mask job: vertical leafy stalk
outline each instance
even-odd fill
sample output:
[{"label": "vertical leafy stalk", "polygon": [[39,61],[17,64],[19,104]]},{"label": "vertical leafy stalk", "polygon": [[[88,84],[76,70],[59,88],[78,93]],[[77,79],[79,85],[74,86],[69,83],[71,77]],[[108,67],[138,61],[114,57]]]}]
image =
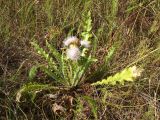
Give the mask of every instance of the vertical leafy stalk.
[{"label": "vertical leafy stalk", "polygon": [[[91,35],[92,25],[91,13],[89,10],[87,14],[83,14],[83,22],[82,26],[83,28],[83,32],[81,34],[83,40],[88,41],[91,43],[91,41],[92,33]],[[82,56],[85,56],[85,52],[86,53],[88,49],[86,48],[84,48],[82,52]]]},{"label": "vertical leafy stalk", "polygon": [[91,32],[92,28],[92,24],[91,13],[89,10],[86,16],[84,13],[83,17],[84,21],[83,19],[83,27],[82,25],[83,29],[83,32],[81,34],[83,40],[89,41],[92,36]]}]

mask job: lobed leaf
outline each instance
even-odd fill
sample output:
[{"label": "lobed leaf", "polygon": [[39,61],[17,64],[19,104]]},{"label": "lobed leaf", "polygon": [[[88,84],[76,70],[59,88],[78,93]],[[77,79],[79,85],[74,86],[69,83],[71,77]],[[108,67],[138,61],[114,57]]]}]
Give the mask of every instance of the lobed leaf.
[{"label": "lobed leaf", "polygon": [[125,80],[126,81],[130,82],[128,81],[133,81],[134,79],[135,78],[139,76],[142,71],[134,66],[132,67],[126,68],[122,71],[118,73],[117,73],[113,76],[111,76],[106,79],[104,79],[100,81],[98,81],[94,83],[91,84],[95,86],[98,85],[113,85],[113,86],[117,84],[118,83],[122,85],[124,85]]}]

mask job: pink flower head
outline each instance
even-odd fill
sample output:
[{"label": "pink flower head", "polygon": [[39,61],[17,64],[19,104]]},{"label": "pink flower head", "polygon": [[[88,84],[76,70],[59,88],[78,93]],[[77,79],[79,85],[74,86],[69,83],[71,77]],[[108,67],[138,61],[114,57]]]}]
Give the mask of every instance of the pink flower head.
[{"label": "pink flower head", "polygon": [[76,36],[73,36],[66,38],[63,43],[65,44],[63,45],[68,47],[70,44],[76,44],[80,41],[79,40]]},{"label": "pink flower head", "polygon": [[72,47],[66,50],[68,51],[66,53],[68,58],[72,60],[78,60],[80,57],[81,53],[79,49],[80,48],[73,46],[75,47]]}]

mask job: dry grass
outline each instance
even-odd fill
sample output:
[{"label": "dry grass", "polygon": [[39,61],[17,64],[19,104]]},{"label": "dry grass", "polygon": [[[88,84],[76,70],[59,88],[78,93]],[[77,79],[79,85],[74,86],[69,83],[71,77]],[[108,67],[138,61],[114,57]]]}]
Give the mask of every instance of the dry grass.
[{"label": "dry grass", "polygon": [[[17,120],[56,119],[63,117],[67,119],[73,119],[73,113],[68,111],[62,116],[55,115],[51,106],[60,98],[59,104],[66,107],[64,102],[72,99],[70,98],[62,98],[63,95],[74,97],[76,96],[80,97],[84,95],[92,97],[97,101],[98,111],[98,119],[119,120],[156,120],[160,119],[160,69],[160,51],[155,49],[160,49],[160,4],[159,0],[143,0],[138,2],[135,0],[120,0],[118,4],[118,10],[114,19],[111,13],[112,8],[111,4],[111,0],[107,2],[104,0],[93,0],[93,2],[88,2],[76,0],[28,0],[1,0],[0,3],[1,8],[0,13],[1,14],[0,21],[0,116],[0,120],[6,120],[13,119]],[[104,53],[107,53],[109,48],[114,45],[118,47],[115,54],[108,66],[108,70],[106,74],[112,74],[117,72],[130,65],[135,64],[144,68],[142,76],[133,83],[124,86],[120,86],[105,88],[103,91],[88,87],[88,83],[85,87],[80,88],[81,91],[76,93],[61,93],[58,98],[54,99],[45,98],[44,94],[55,93],[55,91],[44,91],[43,93],[39,93],[34,104],[30,101],[25,101],[21,103],[17,103],[15,100],[15,93],[24,83],[28,82],[28,72],[30,68],[35,62],[35,60],[42,62],[39,56],[36,56],[30,44],[34,37],[40,44],[43,48],[46,36],[57,49],[61,49],[61,44],[63,40],[71,30],[73,34],[78,36],[81,31],[82,13],[90,9],[91,10],[93,23],[93,33],[98,39],[98,51],[95,53],[99,60],[92,68],[92,72],[98,65],[103,63],[103,57]],[[79,102],[84,106],[84,111],[76,117],[83,119],[93,119],[90,109],[83,99],[76,101],[74,98],[73,103],[72,110],[76,110],[74,104]],[[37,79],[40,83],[49,82],[47,77],[43,73],[39,73]],[[68,104],[72,104],[70,100]]]}]

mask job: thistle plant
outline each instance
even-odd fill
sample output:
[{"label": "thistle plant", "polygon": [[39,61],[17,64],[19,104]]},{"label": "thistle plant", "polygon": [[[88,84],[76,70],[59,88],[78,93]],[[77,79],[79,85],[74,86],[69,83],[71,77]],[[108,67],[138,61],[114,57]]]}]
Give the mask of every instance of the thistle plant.
[{"label": "thistle plant", "polygon": [[[71,88],[76,86],[80,84],[86,80],[86,76],[85,76],[87,71],[91,65],[93,63],[97,60],[96,59],[92,57],[90,50],[91,45],[92,41],[91,40],[92,36],[91,32],[92,28],[91,21],[92,23],[91,16],[91,12],[89,11],[86,16],[84,16],[83,26],[83,30],[81,34],[82,39],[80,39],[75,36],[70,36],[65,39],[64,38],[62,52],[60,53],[50,44],[46,41],[46,44],[49,49],[49,53],[48,53],[40,47],[37,43],[33,42],[32,43],[38,54],[45,58],[48,64],[47,65],[41,65],[38,67],[55,80],[55,82],[59,82],[62,85],[66,87]],[[125,69],[121,72],[102,80],[95,83],[92,83],[92,85],[100,85],[105,84],[114,85],[118,82],[123,85],[125,81],[133,81],[134,78],[137,77],[133,71],[139,71],[136,66],[132,66],[134,67],[127,68]],[[105,59],[105,63],[101,66],[100,65],[100,69],[105,70],[106,64],[113,54],[115,49],[111,48],[110,52],[106,55]],[[95,73],[95,74],[99,72],[99,68]],[[35,67],[33,67],[33,70],[35,70]],[[94,73],[93,75],[90,76],[94,76]]]},{"label": "thistle plant", "polygon": [[[44,58],[47,63],[48,64],[38,64],[37,66],[33,66],[30,71],[29,74],[29,80],[33,80],[36,74],[38,68],[43,71],[54,80],[52,81],[55,82],[57,86],[55,87],[48,87],[50,88],[57,89],[56,87],[68,89],[75,87],[85,82],[87,77],[86,74],[92,64],[98,60],[92,56],[91,52],[92,44],[93,41],[91,40],[92,36],[91,29],[92,31],[92,24],[91,15],[90,10],[84,18],[83,22],[83,30],[81,34],[81,38],[77,38],[76,36],[70,36],[63,40],[63,47],[60,52],[56,50],[54,46],[53,46],[47,41],[46,40],[46,45],[49,51],[47,52],[35,42],[30,43],[32,44],[39,55]],[[119,83],[123,85],[125,81],[133,81],[136,77],[140,75],[141,71],[135,66],[127,68],[126,68],[121,72],[117,73],[113,76],[108,77],[107,79],[97,80],[97,82],[91,84],[92,86],[103,85],[115,85]],[[105,69],[107,65],[107,63],[113,55],[116,48],[112,47],[108,54],[105,56],[104,60],[105,60],[104,64],[100,67],[100,69],[95,70],[91,76],[95,76],[96,74],[100,72],[104,72]],[[33,90],[34,86],[36,86],[34,90],[36,91],[37,89],[37,85],[31,84],[24,86],[19,91],[17,94],[18,102],[22,93],[28,91]],[[45,89],[44,85],[38,85],[38,90],[42,88],[43,89]],[[31,88],[33,89],[28,89]]]},{"label": "thistle plant", "polygon": [[[82,39],[75,36],[70,36],[63,40],[63,47],[61,53],[56,50],[51,44],[46,41],[46,46],[47,46],[49,50],[49,54],[35,42],[32,42],[32,44],[39,55],[41,55],[47,61],[47,65],[39,65],[35,68],[39,68],[43,71],[48,75],[53,78],[53,81],[57,82],[62,85],[66,87],[71,88],[76,86],[81,83],[85,81],[85,78],[86,72],[92,63],[96,61],[96,59],[92,58],[91,53],[89,52],[91,45],[91,36],[92,38],[91,29],[92,29],[91,22],[91,15],[89,11],[87,19],[89,20],[84,21],[83,31],[81,35],[82,37]],[[30,70],[30,79],[31,79],[37,74],[34,74],[34,71],[36,71],[34,66],[34,68]]]}]

